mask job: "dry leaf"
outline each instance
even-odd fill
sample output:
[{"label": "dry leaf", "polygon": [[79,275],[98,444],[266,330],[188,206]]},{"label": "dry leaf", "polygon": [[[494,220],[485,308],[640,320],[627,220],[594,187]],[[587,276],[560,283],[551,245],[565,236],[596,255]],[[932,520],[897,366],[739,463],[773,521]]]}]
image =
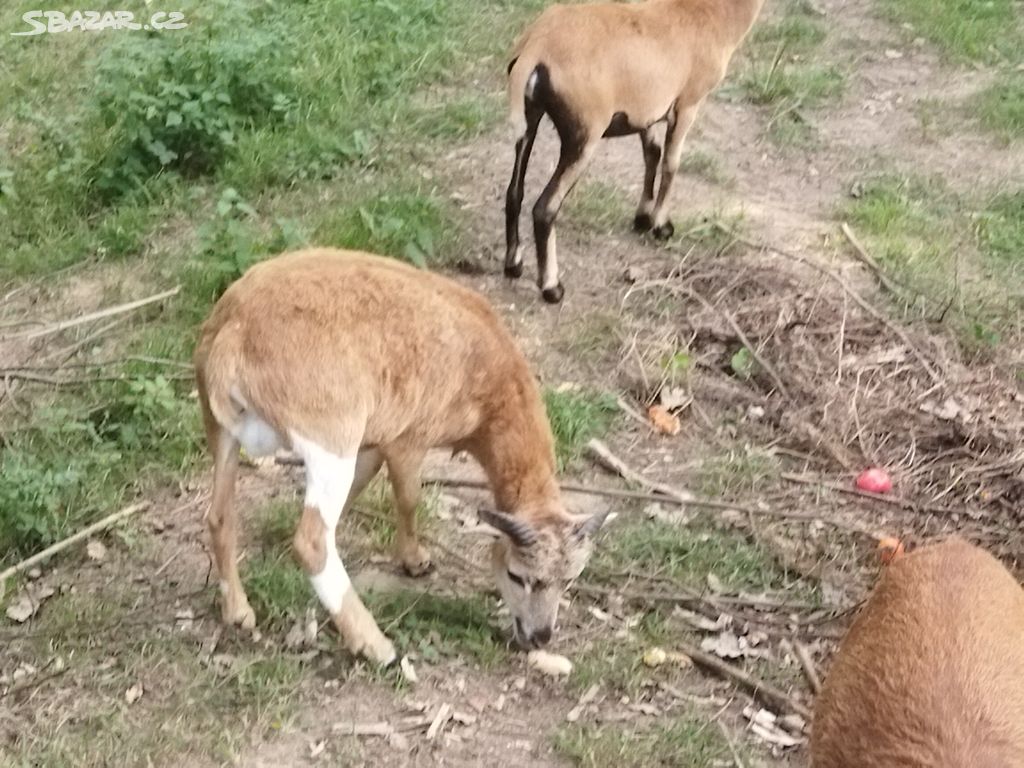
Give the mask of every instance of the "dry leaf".
[{"label": "dry leaf", "polygon": [[86,547],[87,556],[92,560],[97,561],[102,561],[106,558],[107,552],[106,546],[99,540],[94,539],[89,541]]},{"label": "dry leaf", "polygon": [[137,682],[125,691],[124,697],[127,704],[131,705],[141,698],[144,692],[143,685]]},{"label": "dry leaf", "polygon": [[655,430],[666,435],[675,435],[680,432],[681,426],[679,418],[660,405],[653,405],[648,408],[648,417]]}]

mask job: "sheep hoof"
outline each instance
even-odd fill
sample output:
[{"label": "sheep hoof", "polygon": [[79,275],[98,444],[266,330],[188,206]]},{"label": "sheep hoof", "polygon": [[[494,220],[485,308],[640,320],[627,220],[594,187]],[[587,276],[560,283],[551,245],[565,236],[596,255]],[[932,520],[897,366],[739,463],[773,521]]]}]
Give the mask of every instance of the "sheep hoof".
[{"label": "sheep hoof", "polygon": [[561,302],[564,295],[564,288],[560,282],[556,286],[542,289],[542,296],[545,302],[552,304],[557,304]]},{"label": "sheep hoof", "polygon": [[523,262],[510,264],[506,263],[504,270],[504,275],[508,278],[513,279],[517,279],[521,277],[524,271]]},{"label": "sheep hoof", "polygon": [[641,233],[651,230],[653,226],[653,219],[648,213],[638,213],[634,218],[633,225],[634,231]]},{"label": "sheep hoof", "polygon": [[669,221],[662,225],[652,229],[651,234],[657,239],[662,240],[666,240],[672,237],[674,233],[674,225]]}]

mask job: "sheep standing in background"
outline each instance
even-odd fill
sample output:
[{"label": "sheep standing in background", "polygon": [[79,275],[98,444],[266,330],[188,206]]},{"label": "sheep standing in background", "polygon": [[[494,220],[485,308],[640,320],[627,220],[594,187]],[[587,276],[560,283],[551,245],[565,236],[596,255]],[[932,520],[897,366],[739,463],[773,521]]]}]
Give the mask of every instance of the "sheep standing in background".
[{"label": "sheep standing in background", "polygon": [[[538,283],[545,301],[559,303],[565,293],[559,279],[554,223],[563,201],[588,166],[601,138],[640,134],[645,168],[643,192],[634,222],[636,229],[667,239],[674,231],[665,206],[681,159],[685,138],[705,98],[723,79],[729,61],[759,13],[764,0],[649,0],[637,4],[611,3],[551,6],[521,36],[510,65],[508,89],[512,124],[516,138],[515,162],[506,198],[506,276],[518,278],[523,270],[518,224],[528,161],[542,116],[549,115],[562,141],[557,168],[533,208],[533,216],[538,264]],[[654,135],[655,125],[667,123],[664,152]],[[660,162],[661,180],[656,200],[654,193]]]}]

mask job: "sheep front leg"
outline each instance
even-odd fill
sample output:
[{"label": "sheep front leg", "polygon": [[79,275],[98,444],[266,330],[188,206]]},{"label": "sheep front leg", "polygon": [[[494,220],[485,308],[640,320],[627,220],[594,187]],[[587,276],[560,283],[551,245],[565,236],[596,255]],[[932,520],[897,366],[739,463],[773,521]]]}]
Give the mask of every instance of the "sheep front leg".
[{"label": "sheep front leg", "polygon": [[517,138],[515,149],[515,161],[512,176],[506,193],[506,256],[503,270],[507,278],[520,278],[523,272],[522,251],[519,240],[519,221],[523,198],[526,173],[539,124],[544,113],[543,109],[528,103],[526,113],[527,122],[526,131],[522,136]]},{"label": "sheep front leg", "polygon": [[679,167],[686,137],[696,117],[702,101],[677,110],[669,122],[667,130],[665,151],[662,160],[660,189],[654,209],[652,235],[659,239],[666,239],[674,235],[674,227],[668,217],[668,208],[667,203],[677,171]]},{"label": "sheep front leg", "polygon": [[533,208],[534,228],[538,262],[538,284],[547,303],[560,303],[565,291],[559,279],[556,239],[554,224],[563,201],[582,175],[592,158],[597,146],[597,141],[585,138],[568,140],[563,136],[559,162],[553,175]]},{"label": "sheep front leg", "polygon": [[649,128],[639,133],[642,146],[645,169],[643,189],[642,195],[634,221],[634,229],[638,232],[647,232],[653,227],[654,196],[657,173],[662,154],[662,148],[655,137],[653,128]]}]

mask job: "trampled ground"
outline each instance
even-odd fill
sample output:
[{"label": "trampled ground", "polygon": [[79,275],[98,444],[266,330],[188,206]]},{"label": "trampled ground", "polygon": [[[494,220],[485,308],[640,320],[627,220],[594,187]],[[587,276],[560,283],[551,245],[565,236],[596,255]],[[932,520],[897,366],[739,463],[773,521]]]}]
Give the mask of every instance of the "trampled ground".
[{"label": "trampled ground", "polygon": [[[501,277],[504,192],[513,153],[503,122],[504,50],[531,10],[524,4],[449,1],[411,11],[334,3],[341,31],[324,32],[303,6],[247,21],[311,41],[294,66],[284,59],[265,114],[238,115],[235,140],[205,166],[118,177],[96,136],[134,156],[128,119],[108,129],[88,105],[122,103],[87,86],[108,42],[71,43],[51,62],[42,43],[2,83],[0,115],[0,214],[8,216],[0,310],[1,534],[7,566],[130,502],[149,504],[125,523],[9,582],[2,607],[32,615],[0,624],[0,763],[14,765],[522,765],[646,766],[807,765],[799,726],[767,727],[764,720],[814,706],[808,671],[827,672],[830,653],[877,571],[876,537],[893,533],[917,542],[956,531],[988,546],[1016,570],[1024,553],[1019,512],[1024,492],[1023,202],[1022,74],[1009,54],[1021,45],[1019,10],[1010,2],[932,10],[926,2],[771,3],[693,131],[674,205],[677,237],[663,245],[629,231],[642,175],[638,140],[610,140],[562,213],[558,244],[567,300],[557,309],[542,303],[530,277],[513,284]],[[432,456],[424,519],[437,569],[423,580],[401,578],[386,556],[391,536],[384,485],[372,488],[338,535],[348,566],[382,626],[415,661],[418,685],[346,656],[288,553],[302,470],[274,464],[245,467],[238,492],[247,531],[242,572],[261,624],[255,636],[220,629],[202,515],[210,486],[187,369],[193,330],[219,289],[254,259],[302,241],[363,247],[432,264],[489,297],[513,328],[544,387],[567,483],[644,495],[651,483],[687,490],[696,504],[568,492],[572,509],[615,511],[586,575],[568,597],[556,648],[576,663],[567,681],[543,678],[507,645],[503,618],[483,570],[485,541],[471,531],[484,492],[460,483],[480,478],[471,462]],[[783,700],[758,697],[679,653],[700,647],[777,689]],[[283,56],[269,41],[241,42],[222,29],[204,51],[219,63]],[[870,463],[889,467],[897,487],[886,502],[851,494],[853,474]],[[180,292],[130,313],[111,314],[32,339],[50,324],[178,287]],[[53,71],[71,72],[67,106],[41,106],[29,86]],[[528,204],[553,168],[558,146],[546,125],[530,170]],[[595,437],[646,482],[627,481],[601,465],[585,446]],[[674,437],[653,431],[644,412],[659,400],[672,406],[682,425]],[[86,138],[57,152],[66,178],[43,158],[63,129]],[[77,177],[109,181],[83,192]]]}]

